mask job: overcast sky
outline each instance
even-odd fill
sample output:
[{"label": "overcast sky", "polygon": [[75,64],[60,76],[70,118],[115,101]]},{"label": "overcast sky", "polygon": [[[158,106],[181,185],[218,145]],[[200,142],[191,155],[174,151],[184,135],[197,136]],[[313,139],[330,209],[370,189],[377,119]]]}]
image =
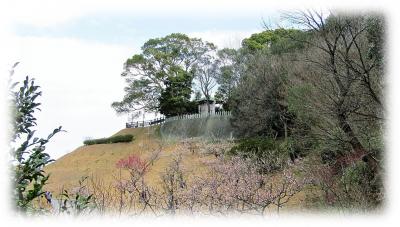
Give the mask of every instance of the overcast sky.
[{"label": "overcast sky", "polygon": [[42,111],[38,113],[38,135],[44,136],[60,124],[67,132],[55,136],[46,150],[54,158],[58,158],[79,146],[86,137],[96,138],[109,136],[123,128],[127,119],[127,115],[117,116],[110,106],[111,102],[121,100],[123,96],[124,81],[120,76],[124,61],[134,54],[140,53],[140,47],[148,38],[162,37],[174,32],[183,33],[215,43],[219,47],[238,47],[241,40],[253,33],[261,31],[263,20],[273,25],[279,22],[280,10],[289,10],[294,7],[304,7],[306,4],[287,5],[286,1],[273,2],[259,1],[255,4],[251,4],[247,1],[239,1],[234,4],[229,1],[197,1],[188,5],[186,1],[160,1],[156,4],[152,1],[86,1],[77,3],[69,0],[52,1],[10,1],[2,10],[0,20],[6,21],[1,31],[3,40],[8,40],[12,42],[2,42],[2,72],[6,72],[15,61],[21,62],[16,71],[16,80],[20,80],[27,75],[34,77],[44,93],[40,99]]},{"label": "overcast sky", "polygon": [[[49,144],[46,151],[55,159],[80,146],[86,137],[96,138],[109,136],[123,128],[127,119],[126,115],[118,116],[109,105],[113,102],[121,100],[123,96],[124,81],[120,76],[124,61],[129,57],[140,52],[141,45],[150,38],[161,37],[177,31],[215,43],[219,47],[238,47],[242,39],[262,30],[262,20],[277,21],[279,17],[278,11],[265,8],[238,9],[234,7],[226,10],[205,6],[176,8],[168,5],[155,7],[143,4],[132,4],[123,2],[80,4],[70,4],[66,1],[58,1],[45,4],[29,4],[19,10],[14,10],[13,20],[8,24],[8,36],[13,40],[12,57],[8,56],[6,60],[8,66],[17,61],[21,62],[16,71],[15,80],[21,80],[26,75],[34,77],[44,93],[40,99],[42,111],[38,113],[38,135],[45,136],[54,128],[60,125],[68,132],[57,135]],[[10,4],[11,8],[18,6]]]}]

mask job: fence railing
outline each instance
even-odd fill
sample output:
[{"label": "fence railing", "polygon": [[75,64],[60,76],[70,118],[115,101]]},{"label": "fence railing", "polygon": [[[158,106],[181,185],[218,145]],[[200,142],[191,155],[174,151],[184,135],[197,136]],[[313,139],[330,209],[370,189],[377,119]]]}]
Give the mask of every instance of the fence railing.
[{"label": "fence railing", "polygon": [[146,121],[131,121],[126,123],[126,128],[131,128],[146,127],[154,125],[161,124],[165,121],[165,118],[157,118],[152,120]]},{"label": "fence railing", "polygon": [[231,112],[229,111],[220,111],[213,113],[209,113],[193,114],[177,115],[179,116],[170,117],[165,119],[165,122],[168,122],[176,120],[187,119],[205,118],[208,117],[226,116],[230,116],[231,114]]},{"label": "fence railing", "polygon": [[190,119],[205,118],[210,117],[227,116],[231,116],[231,112],[229,111],[217,111],[219,112],[211,113],[191,114],[187,114],[175,116],[174,117],[162,118],[157,118],[152,120],[146,121],[131,121],[126,123],[126,128],[131,128],[146,127],[154,125],[161,124],[165,122],[169,122],[177,120],[186,119]]}]

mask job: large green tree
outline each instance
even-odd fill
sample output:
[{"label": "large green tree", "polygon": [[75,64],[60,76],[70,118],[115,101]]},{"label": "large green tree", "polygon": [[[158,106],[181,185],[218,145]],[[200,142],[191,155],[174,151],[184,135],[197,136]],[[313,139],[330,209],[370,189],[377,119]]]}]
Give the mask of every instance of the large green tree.
[{"label": "large green tree", "polygon": [[[161,95],[168,87],[172,85],[175,76],[185,74],[189,78],[193,79],[193,65],[200,59],[210,51],[216,48],[212,43],[204,42],[200,39],[194,38],[190,38],[184,34],[174,33],[167,36],[148,40],[142,47],[142,53],[134,55],[125,62],[122,76],[126,79],[127,85],[125,89],[126,93],[122,101],[113,103],[112,106],[118,113],[125,113],[141,109],[148,111],[159,111],[159,108],[164,105],[159,102],[165,101],[165,96],[161,99]],[[185,89],[191,89],[191,81],[188,83],[183,83],[188,87]]]},{"label": "large green tree", "polygon": [[192,91],[191,87],[191,83],[193,79],[191,74],[177,68],[175,75],[168,77],[166,83],[166,88],[161,93],[159,101],[160,104],[159,109],[160,113],[168,117],[173,116],[194,112],[197,106],[192,102],[190,100]]}]

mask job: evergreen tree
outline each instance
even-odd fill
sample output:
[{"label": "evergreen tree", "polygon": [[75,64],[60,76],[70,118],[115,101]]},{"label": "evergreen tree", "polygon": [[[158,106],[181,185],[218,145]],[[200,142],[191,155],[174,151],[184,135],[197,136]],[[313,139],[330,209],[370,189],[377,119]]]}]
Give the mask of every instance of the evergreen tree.
[{"label": "evergreen tree", "polygon": [[160,104],[159,109],[160,113],[161,113],[168,117],[173,116],[194,112],[197,109],[194,103],[190,101],[192,91],[191,86],[193,78],[190,74],[177,68],[175,74],[167,79],[166,84],[166,88],[161,94],[159,101]]}]

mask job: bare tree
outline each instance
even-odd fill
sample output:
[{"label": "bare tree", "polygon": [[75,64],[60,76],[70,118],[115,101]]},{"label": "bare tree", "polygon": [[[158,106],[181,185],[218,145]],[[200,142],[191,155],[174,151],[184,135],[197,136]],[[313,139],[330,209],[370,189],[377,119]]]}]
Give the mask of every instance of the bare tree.
[{"label": "bare tree", "polygon": [[313,34],[311,39],[296,40],[308,44],[309,48],[304,56],[304,60],[311,65],[310,69],[315,72],[308,72],[309,78],[314,77],[311,81],[316,88],[320,90],[320,98],[323,98],[319,107],[322,114],[326,114],[332,116],[337,125],[348,138],[347,143],[349,143],[354,153],[367,162],[371,168],[377,169],[377,162],[371,151],[367,150],[360,140],[360,134],[356,128],[363,121],[365,125],[372,124],[380,124],[383,119],[382,92],[383,87],[382,80],[382,72],[378,66],[379,59],[377,55],[369,55],[369,47],[371,44],[368,40],[368,31],[370,24],[367,19],[367,16],[353,16],[342,14],[336,15],[332,13],[327,17],[322,13],[308,10],[286,14],[286,18],[293,22],[304,27]]},{"label": "bare tree", "polygon": [[191,211],[209,212],[211,214],[244,213],[251,213],[264,215],[269,207],[275,205],[277,206],[277,212],[281,208],[298,192],[302,189],[306,181],[297,179],[291,174],[289,170],[285,171],[279,179],[272,179],[274,178],[261,174],[250,162],[237,157],[229,160],[218,159],[207,164],[211,170],[209,176],[197,177],[183,194],[187,204],[190,204]]},{"label": "bare tree", "polygon": [[208,113],[210,113],[210,103],[211,99],[212,91],[217,84],[216,79],[217,76],[219,72],[218,70],[219,70],[218,64],[214,57],[210,56],[208,56],[204,58],[203,57],[202,61],[197,64],[196,65],[196,70],[195,77],[197,80],[199,84],[200,90],[204,96],[207,102]]},{"label": "bare tree", "polygon": [[181,164],[182,158],[179,153],[172,161],[168,168],[167,168],[161,177],[162,179],[162,185],[163,191],[162,196],[165,205],[164,209],[170,214],[174,214],[179,207],[182,201],[181,193],[186,187],[186,181],[184,178],[183,172],[181,168]]},{"label": "bare tree", "polygon": [[239,83],[240,79],[243,74],[246,67],[246,53],[241,49],[236,50],[234,49],[225,48],[217,51],[219,72],[217,75],[216,80],[218,84],[218,88],[215,94],[215,99],[222,101],[224,105],[223,108],[230,111],[233,92]]},{"label": "bare tree", "polygon": [[[148,159],[143,159],[135,155],[132,155],[124,159],[119,160],[116,165],[120,170],[119,176],[117,178],[117,186],[119,198],[119,213],[123,213],[122,212],[124,208],[128,212],[132,210],[139,214],[144,212],[148,209],[155,214],[157,214],[155,210],[157,198],[155,189],[151,188],[145,181],[145,174],[149,171],[150,167],[154,161],[158,159],[160,150],[156,150],[158,151],[153,152]],[[129,179],[124,179],[121,175],[121,171],[123,168],[129,172]]]},{"label": "bare tree", "polygon": [[288,125],[292,119],[288,110],[287,97],[287,73],[289,65],[279,57],[269,55],[263,52],[258,52],[249,58],[246,70],[242,76],[240,82],[235,90],[232,102],[235,107],[232,111],[232,125],[237,129],[236,132],[239,136],[254,136],[267,135],[273,138],[280,137],[288,138]]}]

